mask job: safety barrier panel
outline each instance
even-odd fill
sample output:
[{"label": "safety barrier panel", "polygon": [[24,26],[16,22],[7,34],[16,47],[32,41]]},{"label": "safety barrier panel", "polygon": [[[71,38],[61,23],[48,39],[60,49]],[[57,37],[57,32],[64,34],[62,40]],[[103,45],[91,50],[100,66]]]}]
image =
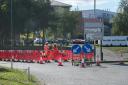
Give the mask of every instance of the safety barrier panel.
[{"label": "safety barrier panel", "polygon": [[87,57],[85,58],[89,59],[93,58],[94,54],[93,52],[91,53],[86,54],[82,53],[78,55],[73,54],[71,50],[64,50],[63,52],[57,51],[49,50],[47,55],[45,55],[43,51],[35,50],[0,50],[0,60],[9,61],[12,59],[14,60],[12,61],[21,61],[30,62],[34,62],[45,61],[56,60],[58,61],[61,56],[62,60],[66,61],[74,59],[72,60],[82,60],[82,58]]}]

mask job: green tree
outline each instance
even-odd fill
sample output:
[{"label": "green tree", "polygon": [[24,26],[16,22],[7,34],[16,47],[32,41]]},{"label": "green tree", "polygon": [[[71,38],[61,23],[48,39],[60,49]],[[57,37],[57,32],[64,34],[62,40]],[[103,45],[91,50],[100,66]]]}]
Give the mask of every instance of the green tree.
[{"label": "green tree", "polygon": [[66,38],[68,38],[68,34],[70,34],[72,37],[75,33],[75,36],[77,34],[76,29],[81,27],[78,25],[82,25],[80,23],[81,18],[80,20],[81,16],[80,18],[80,13],[79,12],[67,11],[65,12],[64,13],[60,15],[56,14],[56,12],[53,13],[54,17],[52,17],[52,22],[51,20],[50,28],[51,32],[49,33],[52,33],[54,36],[56,40],[57,37],[62,38],[68,39]]},{"label": "green tree", "polygon": [[114,35],[128,35],[128,1],[126,0],[121,0],[119,7],[119,12],[113,20],[114,22],[113,23],[113,27],[112,31]]},{"label": "green tree", "polygon": [[80,20],[81,16],[80,18],[80,13],[79,12],[75,12],[71,11],[72,12],[65,12],[61,19],[61,23],[62,31],[64,37],[67,38],[67,34],[71,34],[69,35],[73,36],[75,32],[75,35],[78,33],[75,31],[81,27],[78,25],[82,25],[80,23],[81,18]]},{"label": "green tree", "polygon": [[121,0],[120,3],[119,8],[118,8],[120,12],[128,12],[128,1],[126,0]]},{"label": "green tree", "polygon": [[[29,32],[38,31],[42,29],[44,30],[43,32],[45,32],[46,27],[47,29],[49,25],[49,21],[50,22],[52,16],[51,11],[52,13],[52,8],[50,4],[50,1],[48,0],[12,0],[12,12],[13,16],[12,15],[13,23],[13,36],[17,36],[21,33],[26,33],[28,34]],[[9,39],[11,38],[7,36],[9,36],[11,31],[10,26],[10,13],[11,7],[10,9],[11,1],[11,0],[0,0],[0,37],[2,38]]]},{"label": "green tree", "polygon": [[[1,40],[6,38],[10,36],[9,35],[10,29],[7,28],[10,28],[10,21],[9,12],[8,8],[9,10],[8,3],[9,5],[8,0],[1,0],[0,3],[0,36]],[[6,34],[6,35],[5,36],[5,34]]]},{"label": "green tree", "polygon": [[59,29],[58,28],[60,24],[60,15],[59,17],[55,11],[54,10],[52,14],[53,16],[51,19],[49,27],[50,29],[49,28],[50,32],[50,36],[51,35],[53,34],[54,38],[55,40],[58,34],[57,32],[60,32],[58,31]]},{"label": "green tree", "polygon": [[34,15],[36,15],[34,19],[36,21],[37,25],[39,28],[40,31],[42,28],[43,32],[43,36],[45,40],[45,33],[46,29],[50,26],[50,22],[52,21],[53,13],[52,15],[53,10],[52,6],[49,4],[51,4],[49,0],[37,0],[37,3],[35,4],[38,4],[35,11],[36,14]]}]

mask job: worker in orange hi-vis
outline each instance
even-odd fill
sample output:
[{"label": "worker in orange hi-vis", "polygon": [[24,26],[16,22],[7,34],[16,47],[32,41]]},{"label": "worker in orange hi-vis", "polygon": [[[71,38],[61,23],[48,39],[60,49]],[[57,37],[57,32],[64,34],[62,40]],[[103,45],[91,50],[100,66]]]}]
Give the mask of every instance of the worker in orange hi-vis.
[{"label": "worker in orange hi-vis", "polygon": [[56,43],[54,43],[53,50],[57,52],[59,51]]},{"label": "worker in orange hi-vis", "polygon": [[58,62],[58,66],[63,66],[62,61],[62,56],[61,56],[58,48],[56,42],[53,47],[54,55],[55,60],[59,61]]},{"label": "worker in orange hi-vis", "polygon": [[44,50],[46,54],[47,54],[47,53],[49,49],[48,42],[46,42],[44,46]]},{"label": "worker in orange hi-vis", "polygon": [[54,60],[59,60],[58,54],[59,56],[59,51],[56,43],[54,43],[53,48],[53,54]]},{"label": "worker in orange hi-vis", "polygon": [[48,55],[49,49],[48,42],[46,42],[44,46],[44,51],[46,58]]}]

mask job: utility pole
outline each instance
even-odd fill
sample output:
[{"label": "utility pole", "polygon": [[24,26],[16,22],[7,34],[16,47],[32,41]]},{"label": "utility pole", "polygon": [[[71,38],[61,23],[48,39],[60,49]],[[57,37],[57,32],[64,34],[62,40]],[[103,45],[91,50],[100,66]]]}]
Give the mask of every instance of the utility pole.
[{"label": "utility pole", "polygon": [[[13,16],[13,13],[12,8],[13,8],[12,4],[12,0],[10,2],[10,8],[11,12],[10,10],[10,15],[11,19],[10,17],[11,21],[10,19],[11,32],[11,51],[12,49],[11,53],[12,55],[13,49],[13,18],[12,20]],[[13,69],[13,54],[11,57],[11,69]]]},{"label": "utility pole", "polygon": [[[95,44],[96,44],[94,39],[93,43],[94,41],[94,61],[96,61],[96,48]],[[94,0],[94,18],[96,18],[96,0]]]},{"label": "utility pole", "polygon": [[95,17],[96,7],[96,0],[94,0],[94,15]]}]

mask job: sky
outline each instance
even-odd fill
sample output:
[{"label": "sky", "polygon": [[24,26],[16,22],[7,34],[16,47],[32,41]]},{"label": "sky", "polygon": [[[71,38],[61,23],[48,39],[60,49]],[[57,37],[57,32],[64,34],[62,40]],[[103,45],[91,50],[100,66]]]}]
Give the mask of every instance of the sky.
[{"label": "sky", "polygon": [[[94,7],[94,0],[55,0],[58,1],[62,2],[72,5],[72,8],[71,9],[73,10],[78,7],[80,11],[81,10],[86,10],[95,8]],[[108,10],[114,12],[116,12],[119,5],[120,0],[96,0],[96,9]]]}]

